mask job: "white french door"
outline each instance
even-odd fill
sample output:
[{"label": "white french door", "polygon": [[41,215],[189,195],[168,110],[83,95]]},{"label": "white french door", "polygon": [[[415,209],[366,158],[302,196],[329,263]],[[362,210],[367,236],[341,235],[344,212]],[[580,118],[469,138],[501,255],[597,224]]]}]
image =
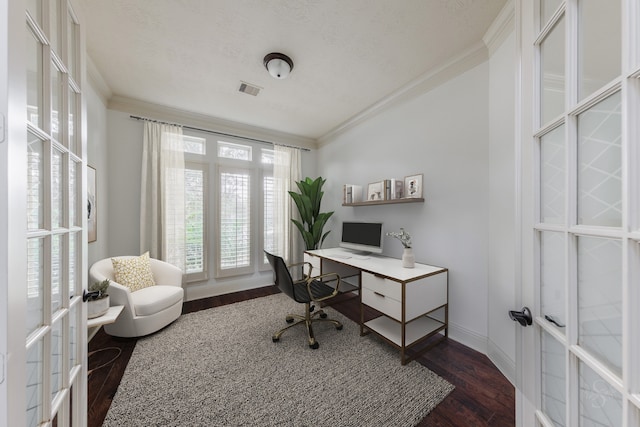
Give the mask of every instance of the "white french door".
[{"label": "white french door", "polygon": [[9,425],[44,426],[86,426],[86,347],[87,343],[86,311],[82,303],[82,293],[86,286],[86,179],[83,103],[83,49],[79,21],[72,4],[66,0],[29,0],[7,3],[8,98],[6,151],[1,151],[7,166],[6,192],[2,191],[3,201],[7,206],[7,229],[0,230],[0,235],[6,238],[6,251],[0,251],[7,265],[6,288],[9,324],[7,328],[7,393],[4,403],[7,409],[1,420]]},{"label": "white french door", "polygon": [[520,0],[518,18],[521,53],[521,133],[520,138],[522,205],[521,217],[522,301],[533,309],[533,328],[520,329],[519,380],[521,425],[631,427],[640,425],[640,220],[640,40],[640,2],[636,0]]}]

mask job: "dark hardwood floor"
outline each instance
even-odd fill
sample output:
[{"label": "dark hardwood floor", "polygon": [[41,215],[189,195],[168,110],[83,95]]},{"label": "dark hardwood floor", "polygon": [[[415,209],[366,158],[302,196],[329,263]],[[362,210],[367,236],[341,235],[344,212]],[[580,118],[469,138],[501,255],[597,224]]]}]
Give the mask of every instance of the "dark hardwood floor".
[{"label": "dark hardwood floor", "polygon": [[[422,355],[416,360],[457,387],[451,394],[420,422],[417,426],[515,426],[515,389],[486,356],[452,340],[448,339],[439,343]],[[104,349],[91,356],[89,363],[89,371],[109,360],[120,349],[121,355],[112,363],[93,371],[88,377],[88,427],[97,427],[101,426],[118,387],[123,374],[135,346],[136,338],[124,339],[109,336],[101,329],[89,343],[89,352],[100,349]],[[272,294],[280,292],[275,286],[261,288],[184,303],[183,313],[188,313]],[[343,298],[331,306],[354,321],[359,321],[360,314],[357,298]],[[365,318],[372,316],[373,312],[366,312]]]}]

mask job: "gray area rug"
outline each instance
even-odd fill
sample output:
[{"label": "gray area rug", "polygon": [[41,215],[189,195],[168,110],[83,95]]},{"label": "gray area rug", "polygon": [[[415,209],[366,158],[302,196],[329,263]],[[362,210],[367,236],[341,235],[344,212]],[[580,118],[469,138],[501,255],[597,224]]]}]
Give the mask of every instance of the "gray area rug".
[{"label": "gray area rug", "polygon": [[108,426],[352,426],[414,426],[454,389],[452,385],[415,361],[403,366],[400,362],[399,351],[373,336],[360,337],[358,325],[331,308],[324,308],[327,313],[344,324],[344,329],[338,332],[331,324],[314,325],[314,331],[321,348],[312,351],[308,346],[304,327],[298,326],[287,331],[278,343],[272,343],[271,335],[286,325],[284,318],[287,313],[302,313],[303,306],[294,302],[281,293],[265,297],[184,315],[164,330],[138,341],[103,425]]}]

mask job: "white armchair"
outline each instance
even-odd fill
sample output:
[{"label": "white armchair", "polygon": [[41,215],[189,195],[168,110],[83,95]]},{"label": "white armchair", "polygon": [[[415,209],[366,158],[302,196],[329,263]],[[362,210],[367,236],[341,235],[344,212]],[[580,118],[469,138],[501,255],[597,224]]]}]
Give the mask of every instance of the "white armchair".
[{"label": "white armchair", "polygon": [[[106,333],[113,336],[124,337],[137,337],[147,335],[157,331],[171,323],[181,315],[184,293],[182,286],[182,270],[168,263],[155,259],[150,259],[151,270],[156,284],[133,292],[127,287],[116,282],[111,257],[95,262],[89,270],[89,277],[90,283],[110,279],[110,285],[107,291],[110,297],[110,305],[123,305],[124,309],[114,324],[104,325]],[[133,257],[118,257],[122,258],[135,258]]]}]

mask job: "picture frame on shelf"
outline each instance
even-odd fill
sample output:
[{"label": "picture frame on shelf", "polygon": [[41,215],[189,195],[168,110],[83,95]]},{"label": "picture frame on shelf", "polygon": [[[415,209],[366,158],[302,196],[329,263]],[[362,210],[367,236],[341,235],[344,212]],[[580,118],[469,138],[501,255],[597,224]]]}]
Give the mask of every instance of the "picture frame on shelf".
[{"label": "picture frame on shelf", "polygon": [[404,198],[423,198],[423,174],[417,174],[404,177]]},{"label": "picture frame on shelf", "polygon": [[384,181],[380,181],[368,184],[367,197],[367,201],[377,201],[385,199],[385,185]]}]

